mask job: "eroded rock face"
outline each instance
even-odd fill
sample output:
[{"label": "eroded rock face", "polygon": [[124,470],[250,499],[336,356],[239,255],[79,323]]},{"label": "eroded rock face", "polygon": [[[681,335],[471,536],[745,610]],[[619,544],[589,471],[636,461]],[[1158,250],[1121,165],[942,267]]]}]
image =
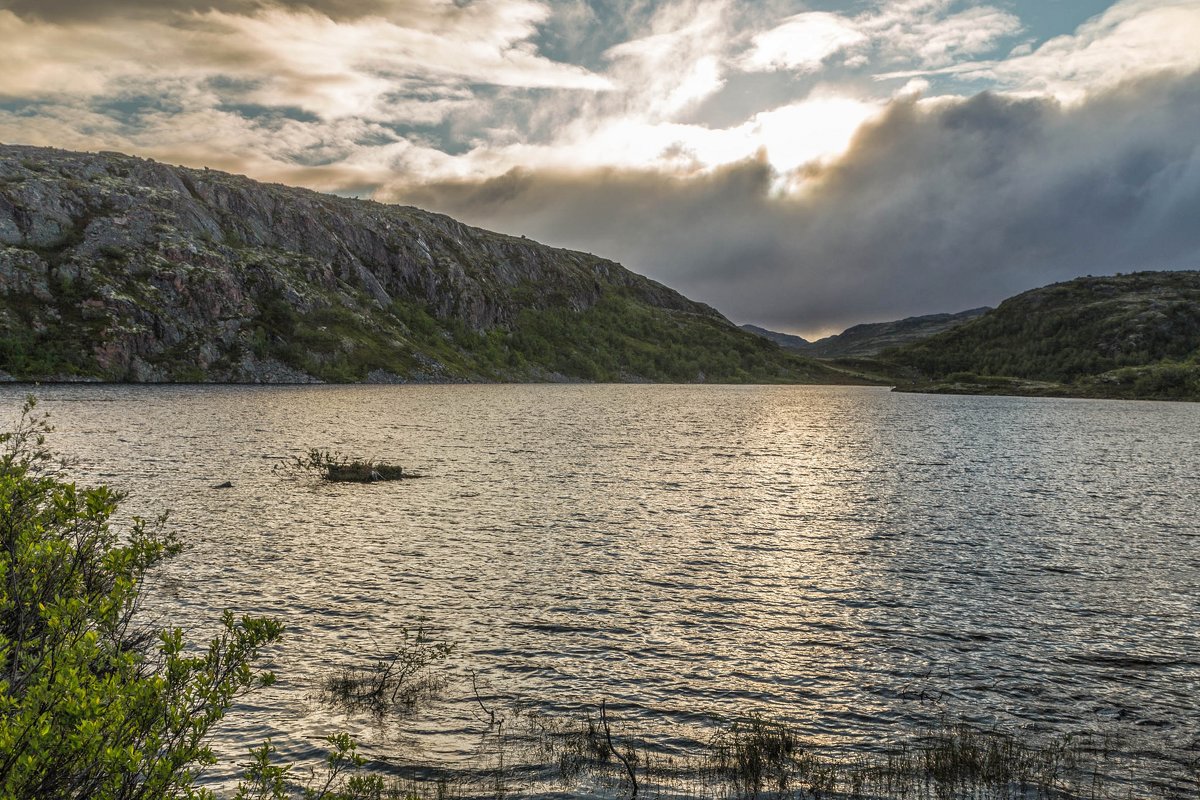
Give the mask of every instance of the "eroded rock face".
[{"label": "eroded rock face", "polygon": [[303,381],[338,352],[350,359],[355,347],[396,348],[405,358],[382,366],[398,379],[439,374],[442,357],[417,340],[399,310],[417,309],[442,323],[477,332],[510,328],[523,310],[585,311],[613,291],[655,308],[724,321],[714,310],[601,258],[473,228],[439,214],[262,183],[216,171],[187,169],[113,153],[87,154],[43,148],[0,145],[0,328],[9,333],[14,353],[27,338],[46,352],[12,357],[0,369],[36,377],[36,364],[66,364],[78,373],[114,380]]},{"label": "eroded rock face", "polygon": [[49,288],[49,272],[47,264],[35,253],[24,249],[3,246],[0,250],[0,292],[7,294],[27,294],[42,302],[49,302],[54,300]]}]

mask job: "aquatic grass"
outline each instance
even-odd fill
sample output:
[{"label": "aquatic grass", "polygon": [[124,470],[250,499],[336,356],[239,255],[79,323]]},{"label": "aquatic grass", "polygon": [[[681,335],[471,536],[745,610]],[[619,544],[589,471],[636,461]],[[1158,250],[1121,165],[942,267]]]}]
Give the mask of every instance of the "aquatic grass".
[{"label": "aquatic grass", "polygon": [[419,628],[414,632],[404,629],[395,648],[373,658],[366,664],[347,665],[326,674],[317,697],[320,702],[351,712],[366,711],[380,719],[389,714],[411,712],[422,703],[437,699],[448,682],[438,668],[454,652],[454,644],[431,641],[424,629]]},{"label": "aquatic grass", "polygon": [[718,731],[709,744],[709,758],[713,774],[722,778],[732,785],[739,796],[757,798],[763,789],[772,787],[781,794],[787,792],[794,772],[793,767],[804,754],[798,737],[794,731],[786,725],[755,715],[744,721],[737,721],[726,729]]},{"label": "aquatic grass", "polygon": [[[629,798],[703,798],[707,800],[753,800],[757,798],[794,798],[804,800],[1116,800],[1120,798],[1175,798],[1190,796],[1181,787],[1200,788],[1194,776],[1170,776],[1157,790],[1136,792],[1119,778],[1128,764],[1118,743],[1102,735],[1039,736],[980,727],[943,719],[927,729],[899,736],[893,743],[870,750],[828,748],[807,740],[801,729],[785,721],[755,714],[729,721],[714,720],[715,732],[692,752],[674,757],[651,751],[633,724],[603,712],[603,704],[571,714],[548,716],[525,710],[492,717],[487,746],[488,764],[480,778],[484,796],[523,795],[562,796],[548,787],[556,783],[570,795],[591,794]],[[528,781],[523,790],[515,786],[522,776]]]},{"label": "aquatic grass", "polygon": [[[693,742],[688,750],[655,748],[644,718],[613,713],[605,701],[561,713],[548,713],[493,693],[482,694],[473,672],[467,700],[477,707],[480,740],[475,758],[468,764],[457,763],[448,773],[436,769],[436,781],[416,775],[389,758],[390,784],[378,783],[375,797],[438,798],[478,798],[603,796],[608,798],[694,800],[757,800],[761,798],[793,798],[797,800],[1104,800],[1197,797],[1196,763],[1178,764],[1179,771],[1165,770],[1155,786],[1129,784],[1132,743],[1101,734],[1045,735],[983,727],[942,717],[924,729],[899,732],[893,741],[866,747],[833,747],[807,736],[803,728],[785,719],[756,714],[732,719],[711,719],[683,740]],[[330,676],[326,691],[360,712],[400,711],[390,696],[397,670],[383,663]],[[404,784],[394,777],[397,769],[405,772]],[[418,770],[428,776],[428,764]]]}]

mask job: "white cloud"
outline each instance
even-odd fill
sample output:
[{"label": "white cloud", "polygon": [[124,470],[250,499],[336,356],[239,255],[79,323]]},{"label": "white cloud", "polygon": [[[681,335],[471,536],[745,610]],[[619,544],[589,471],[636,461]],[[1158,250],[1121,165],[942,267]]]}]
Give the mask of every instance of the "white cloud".
[{"label": "white cloud", "polygon": [[938,69],[922,69],[880,74],[879,79],[903,78],[941,74],[950,74],[987,81],[998,88],[1030,96],[1052,96],[1062,101],[1080,102],[1090,93],[1104,90],[1145,75],[1165,71],[1188,73],[1200,68],[1200,0],[1121,0],[1103,13],[1081,25],[1073,34],[1056,37],[1036,48],[1016,47],[1005,60],[969,61]]},{"label": "white cloud", "polygon": [[721,56],[728,43],[727,17],[728,0],[682,0],[661,7],[653,16],[647,34],[611,48],[605,54],[613,66],[605,76],[625,92],[620,101],[622,114],[667,120],[717,92],[724,84]]},{"label": "white cloud", "polygon": [[461,18],[434,29],[415,28],[378,18],[339,22],[318,14],[269,9],[251,16],[209,12],[202,19],[231,51],[241,50],[254,62],[253,72],[266,68],[284,76],[274,89],[303,101],[308,87],[315,86],[320,108],[339,112],[335,94],[361,98],[361,102],[341,102],[348,107],[359,106],[387,91],[387,87],[411,80],[459,79],[501,86],[602,90],[610,87],[606,80],[579,67],[553,62],[538,55],[525,41],[536,32],[535,24],[545,15],[541,6],[528,3],[504,4],[504,12],[464,22]]},{"label": "white cloud", "polygon": [[854,134],[864,122],[882,110],[882,106],[841,97],[814,97],[814,98],[757,114],[743,127],[749,138],[764,148],[769,162],[776,171],[783,174],[790,173],[810,163],[832,160],[846,151]]},{"label": "white cloud", "polygon": [[1021,32],[1022,26],[1018,17],[993,6],[982,5],[951,13],[954,0],[905,0],[885,4],[880,12],[861,15],[856,20],[859,29],[877,43],[884,58],[890,61],[911,61],[915,58],[924,67],[936,67],[950,64],[960,59],[988,52],[1003,38]]},{"label": "white cloud", "polygon": [[905,83],[893,96],[900,98],[920,96],[928,92],[931,87],[930,82],[923,78],[912,78]]},{"label": "white cloud", "polygon": [[399,182],[454,180],[485,180],[515,169],[549,170],[564,173],[579,173],[598,170],[642,170],[684,178],[710,174],[728,165],[756,159],[768,164],[780,178],[775,187],[780,194],[796,193],[804,188],[803,171],[804,166],[831,162],[847,150],[855,132],[867,120],[884,111],[884,105],[831,96],[817,96],[756,114],[746,121],[730,128],[710,128],[699,125],[624,117],[605,120],[596,127],[577,126],[567,135],[545,144],[513,143],[502,146],[484,145],[456,158],[410,165],[412,171],[399,176]]},{"label": "white cloud", "polygon": [[1079,99],[1082,92],[1116,85],[1138,75],[1165,70],[1185,72],[1200,69],[1200,0],[1124,0],[1078,28],[1073,35],[1058,37],[1047,42],[1030,54],[1006,60],[985,71],[1014,87],[1058,96],[1065,99]]},{"label": "white cloud", "polygon": [[781,70],[814,71],[828,57],[842,50],[865,42],[867,38],[851,21],[840,15],[823,12],[807,12],[790,17],[777,27],[753,36],[752,49],[737,62],[745,71],[770,71]]},{"label": "white cloud", "polygon": [[[123,31],[100,24],[81,24],[68,27],[28,21],[7,10],[0,9],[0,40],[5,44],[0,50],[0,96],[12,98],[32,98],[63,95],[96,96],[111,92],[123,74],[148,72],[153,63],[171,59],[176,45],[163,47],[161,32],[153,25],[135,25]],[[140,42],[135,52],[129,45],[131,40]]]},{"label": "white cloud", "polygon": [[[111,150],[134,153],[169,163],[211,167],[267,180],[331,191],[377,185],[388,172],[401,167],[419,175],[418,166],[425,170],[441,167],[450,157],[434,149],[387,137],[387,131],[357,120],[343,120],[317,125],[284,118],[252,119],[199,104],[195,110],[146,114],[133,126],[73,103],[46,104],[35,118],[0,110],[0,140],[81,150]],[[353,143],[369,136],[386,143],[364,148]]]},{"label": "white cloud", "polygon": [[196,83],[215,78],[232,79],[247,88],[226,90],[227,99],[273,106],[294,106],[330,119],[354,116],[389,119],[391,100],[399,92],[421,90],[451,94],[464,83],[597,91],[611,88],[607,80],[578,66],[558,63],[538,55],[529,42],[547,11],[543,5],[525,0],[499,0],[474,3],[462,9],[444,0],[425,0],[422,11],[403,25],[377,16],[337,21],[316,12],[268,6],[248,15],[214,11],[168,19],[122,20],[120,25],[91,22],[57,25],[23,19],[8,11],[0,11],[0,73],[5,75],[2,92],[9,97],[117,96],[133,86],[183,80]]},{"label": "white cloud", "polygon": [[954,12],[955,0],[903,0],[879,4],[878,8],[852,17],[828,12],[806,12],[787,18],[775,27],[752,36],[752,48],[736,62],[745,71],[772,71],[785,69],[806,72],[817,71],[835,54],[844,53],[843,65],[853,68],[864,66],[872,61],[916,63],[927,68],[942,66],[990,51],[1004,38],[1020,32],[1022,27],[1019,19],[1010,13],[990,5],[973,6]]}]

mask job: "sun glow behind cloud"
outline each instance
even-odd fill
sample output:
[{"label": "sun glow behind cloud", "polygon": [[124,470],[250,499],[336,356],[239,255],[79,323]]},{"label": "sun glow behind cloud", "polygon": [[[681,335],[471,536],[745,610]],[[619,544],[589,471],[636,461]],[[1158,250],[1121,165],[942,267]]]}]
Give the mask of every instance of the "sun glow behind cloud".
[{"label": "sun glow behind cloud", "polygon": [[886,106],[833,96],[815,98],[759,113],[737,127],[722,129],[676,123],[651,122],[634,118],[615,119],[595,130],[583,131],[575,142],[559,141],[550,146],[518,144],[502,149],[481,148],[456,161],[443,164],[443,178],[485,178],[517,167],[575,172],[605,169],[651,170],[674,176],[700,175],[733,164],[753,159],[763,159],[775,172],[790,178],[777,184],[777,190],[787,192],[799,189],[803,182],[791,174],[808,165],[827,163],[845,152],[860,126]]},{"label": "sun glow behind cloud", "polygon": [[753,133],[761,142],[773,167],[781,173],[791,172],[813,162],[827,161],[843,154],[861,125],[882,110],[883,105],[867,103],[845,97],[832,96],[825,98],[818,98],[758,114],[748,123]]}]

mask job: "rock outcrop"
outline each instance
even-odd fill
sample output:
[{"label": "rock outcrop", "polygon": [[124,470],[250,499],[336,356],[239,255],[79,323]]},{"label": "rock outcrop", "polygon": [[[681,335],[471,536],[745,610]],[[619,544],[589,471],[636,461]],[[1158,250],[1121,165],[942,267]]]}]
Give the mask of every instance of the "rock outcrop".
[{"label": "rock outcrop", "polygon": [[583,379],[726,380],[828,380],[823,368],[781,352],[738,330],[711,308],[602,258],[470,227],[441,214],[254,181],[225,173],[170,166],[117,153],[90,154],[21,146],[0,146],[0,369],[18,378],[88,377],[139,382],[180,381],[299,382],[315,380],[525,380],[554,375]]}]

